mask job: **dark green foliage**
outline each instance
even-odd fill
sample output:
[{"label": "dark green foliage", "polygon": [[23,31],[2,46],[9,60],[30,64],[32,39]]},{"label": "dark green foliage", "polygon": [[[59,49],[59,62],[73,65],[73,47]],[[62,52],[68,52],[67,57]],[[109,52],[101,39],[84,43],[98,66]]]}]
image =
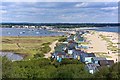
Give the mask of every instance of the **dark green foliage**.
[{"label": "dark green foliage", "polygon": [[109,78],[113,79],[111,78],[119,79],[120,77],[120,65],[119,67],[120,63],[120,62],[115,64],[111,67],[109,69],[108,67],[104,67],[101,69],[99,70],[101,71],[96,72],[94,75],[95,78],[106,78],[111,79]]},{"label": "dark green foliage", "polygon": [[85,71],[84,66],[84,64],[80,63],[82,64],[78,64],[77,61],[70,61],[70,63],[66,63],[64,66],[64,63],[59,63],[56,61],[52,62],[48,59],[41,58],[29,60],[27,61],[17,61],[13,62],[9,61],[5,58],[4,60],[3,58],[3,77],[6,78],[78,78],[85,77],[90,75],[89,73]]},{"label": "dark green foliage", "polygon": [[66,37],[62,37],[57,41],[62,42],[63,42],[67,40],[67,38]]},{"label": "dark green foliage", "polygon": [[42,46],[46,46],[50,45],[50,42],[46,43],[43,43]]},{"label": "dark green foliage", "polygon": [[90,75],[89,73],[85,71],[84,66],[84,64],[66,64],[68,65],[63,65],[57,68],[58,71],[57,71],[55,75],[56,75],[56,78],[90,78],[91,77],[91,73]]},{"label": "dark green foliage", "polygon": [[116,64],[114,64],[111,68],[110,66],[110,70],[109,77],[112,78],[118,78],[119,80],[120,76],[120,62]]},{"label": "dark green foliage", "polygon": [[74,78],[108,78],[106,79],[113,78],[120,78],[120,71],[119,73],[120,69],[118,65],[120,64],[120,63],[118,63],[109,68],[105,67],[103,68],[99,71],[92,75],[93,74],[88,73],[85,69],[85,64],[81,63],[80,61],[76,60],[62,59],[64,60],[60,63],[55,60],[52,60],[52,61],[48,59],[42,58],[35,59],[37,58],[35,58],[30,60],[22,61],[17,61],[13,62],[8,60],[5,58],[3,58],[2,68],[3,72],[2,71],[3,78],[64,78],[68,80]]},{"label": "dark green foliage", "polygon": [[40,58],[44,57],[44,54],[40,53],[36,53],[34,56],[34,58],[39,58],[42,57]]},{"label": "dark green foliage", "polygon": [[109,69],[106,65],[106,67],[103,67],[99,70],[101,71],[99,71],[94,74],[96,76],[94,77],[103,78],[107,78],[109,73]]},{"label": "dark green foliage", "polygon": [[78,60],[72,59],[68,59],[66,58],[62,60],[61,64],[83,64]]}]

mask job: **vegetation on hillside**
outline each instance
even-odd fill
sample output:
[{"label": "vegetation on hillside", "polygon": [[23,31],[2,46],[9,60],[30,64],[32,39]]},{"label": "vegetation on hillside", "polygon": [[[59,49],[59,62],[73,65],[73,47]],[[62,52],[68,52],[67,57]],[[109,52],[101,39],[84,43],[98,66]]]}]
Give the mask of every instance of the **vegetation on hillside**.
[{"label": "vegetation on hillside", "polygon": [[109,68],[106,67],[101,69],[99,72],[97,72],[94,74],[93,75],[87,72],[84,67],[85,65],[79,61],[77,60],[73,60],[65,59],[60,63],[55,60],[51,60],[42,58],[34,59],[26,61],[18,61],[12,62],[8,60],[6,59],[8,58],[3,58],[3,65],[2,63],[3,73],[2,71],[3,78],[42,78],[40,79],[45,78],[65,78],[67,80],[74,78],[108,78],[106,79],[113,78],[120,78],[120,74],[119,70],[120,72],[120,67],[117,66],[120,64],[120,63],[116,63],[116,64]]}]

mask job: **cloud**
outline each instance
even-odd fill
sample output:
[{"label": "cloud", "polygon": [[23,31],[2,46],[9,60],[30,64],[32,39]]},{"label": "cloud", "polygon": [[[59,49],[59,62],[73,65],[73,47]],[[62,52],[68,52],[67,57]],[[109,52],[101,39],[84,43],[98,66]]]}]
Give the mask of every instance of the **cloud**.
[{"label": "cloud", "polygon": [[104,10],[117,10],[119,8],[117,7],[107,7],[103,8],[100,9]]},{"label": "cloud", "polygon": [[[34,3],[30,2],[3,2],[2,6],[4,6],[4,7],[1,11],[3,15],[3,20],[4,22],[9,21],[14,22],[12,21],[25,22],[23,21],[30,22],[98,22],[103,21],[107,22],[112,21],[114,22],[117,21],[117,16],[116,16],[118,13],[116,7],[117,9],[117,3],[109,2],[102,3],[100,2],[68,2],[60,2],[62,3],[56,2],[32,2]],[[102,19],[106,18],[105,19],[105,20]]]},{"label": "cloud", "polygon": [[5,10],[0,10],[0,14],[4,14],[8,12]]},{"label": "cloud", "polygon": [[80,4],[76,4],[75,7],[87,7],[88,3],[78,3]]}]

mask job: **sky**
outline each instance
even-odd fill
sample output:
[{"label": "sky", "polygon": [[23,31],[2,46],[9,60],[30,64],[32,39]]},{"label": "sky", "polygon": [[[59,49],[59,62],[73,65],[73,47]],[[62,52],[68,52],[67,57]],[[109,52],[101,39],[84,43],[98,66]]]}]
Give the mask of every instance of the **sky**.
[{"label": "sky", "polygon": [[[118,2],[31,2],[19,2],[19,0],[15,1],[17,2],[8,2],[6,1],[2,2],[2,5],[0,5],[1,9],[0,10],[0,14],[3,16],[0,16],[0,20],[2,20],[2,22],[10,22],[14,23],[15,22],[19,23],[23,22],[36,23],[114,23],[118,22]],[[46,1],[48,0],[44,0]]]}]

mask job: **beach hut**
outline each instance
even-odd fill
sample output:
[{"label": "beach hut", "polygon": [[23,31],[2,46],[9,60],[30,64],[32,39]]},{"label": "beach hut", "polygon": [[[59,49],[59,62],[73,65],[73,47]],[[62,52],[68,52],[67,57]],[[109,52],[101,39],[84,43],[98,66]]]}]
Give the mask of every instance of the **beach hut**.
[{"label": "beach hut", "polygon": [[102,60],[98,61],[98,64],[101,66],[108,66],[109,67],[113,65],[114,63],[114,61],[112,60]]},{"label": "beach hut", "polygon": [[104,60],[108,60],[106,58],[100,57],[93,57],[92,60],[93,63],[98,64],[98,61]]},{"label": "beach hut", "polygon": [[62,58],[60,56],[58,62],[61,62],[62,60]]},{"label": "beach hut", "polygon": [[81,61],[87,64],[88,63],[93,63],[92,60],[93,57],[95,57],[94,53],[87,53],[83,52],[85,53],[81,54],[80,53]]},{"label": "beach hut", "polygon": [[85,67],[85,68],[88,72],[92,74],[96,72],[97,70],[98,72],[98,68],[97,67],[101,65],[97,64],[87,64]]},{"label": "beach hut", "polygon": [[68,54],[72,54],[73,52],[73,50],[68,50]]}]

